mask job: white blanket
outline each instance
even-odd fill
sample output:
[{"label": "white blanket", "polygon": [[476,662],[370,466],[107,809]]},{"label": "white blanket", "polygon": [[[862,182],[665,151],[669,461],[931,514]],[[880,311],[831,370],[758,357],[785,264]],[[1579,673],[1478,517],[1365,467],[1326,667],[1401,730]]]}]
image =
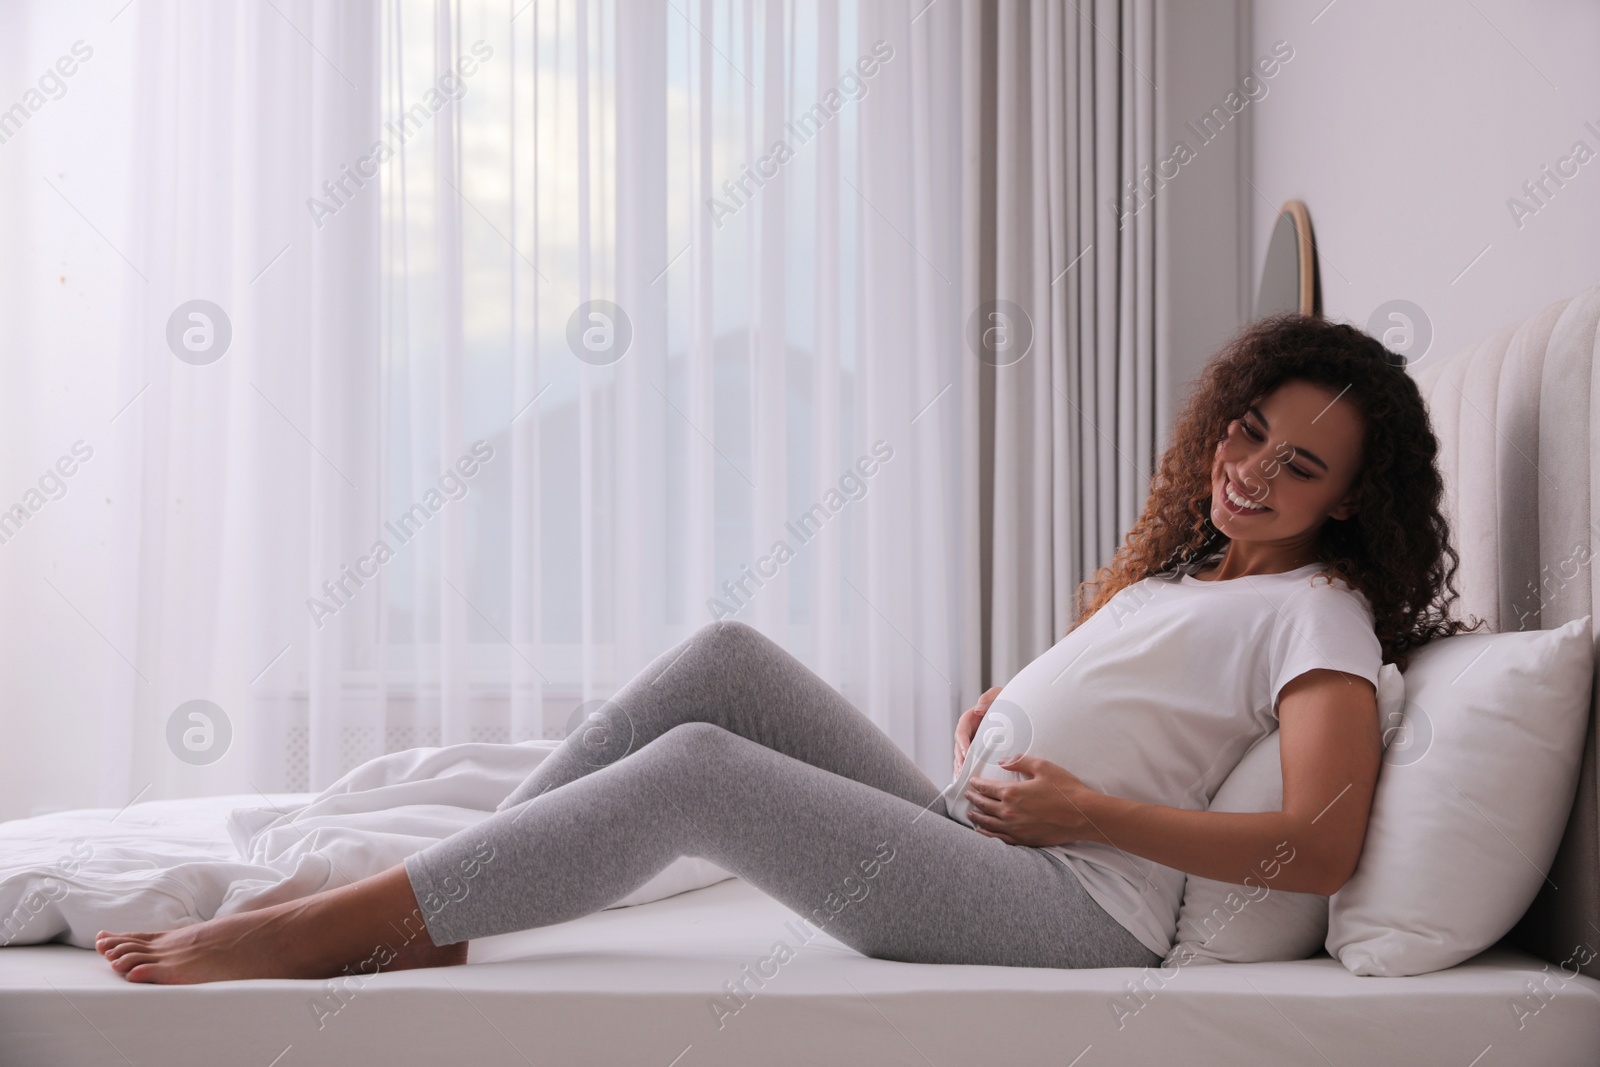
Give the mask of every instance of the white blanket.
[{"label": "white blanket", "polygon": [[[346,884],[396,865],[405,857],[486,817],[560,742],[530,741],[514,745],[472,744],[408,750],[369,760],[314,797],[248,795],[145,802],[126,808],[71,811],[0,823],[0,946],[57,940],[89,949],[98,930],[150,932],[181,927],[219,915],[254,909]],[[705,859],[683,856],[611,908],[643,903],[722,881],[732,875]]]}]

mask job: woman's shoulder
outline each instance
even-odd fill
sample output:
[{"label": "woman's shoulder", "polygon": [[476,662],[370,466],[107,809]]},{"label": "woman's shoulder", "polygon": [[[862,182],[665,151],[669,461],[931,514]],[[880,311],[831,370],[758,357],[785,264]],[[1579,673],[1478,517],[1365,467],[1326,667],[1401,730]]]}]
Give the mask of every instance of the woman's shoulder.
[{"label": "woman's shoulder", "polygon": [[1294,582],[1286,583],[1284,605],[1308,611],[1325,611],[1334,605],[1357,608],[1370,625],[1374,615],[1369,599],[1344,576],[1331,568],[1323,567],[1300,577]]}]

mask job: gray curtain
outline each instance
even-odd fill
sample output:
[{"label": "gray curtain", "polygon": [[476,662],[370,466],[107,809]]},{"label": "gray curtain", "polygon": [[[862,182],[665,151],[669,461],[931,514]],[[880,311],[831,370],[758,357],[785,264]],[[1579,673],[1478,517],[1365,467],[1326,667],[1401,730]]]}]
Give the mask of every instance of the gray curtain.
[{"label": "gray curtain", "polygon": [[1157,398],[1163,387],[1155,345],[1157,201],[1132,214],[1119,209],[1128,182],[1156,160],[1156,0],[1103,0],[1072,5],[1037,1],[964,7],[964,117],[968,145],[964,177],[965,277],[968,343],[978,363],[978,506],[969,513],[980,547],[979,597],[985,619],[981,673],[985,686],[1003,683],[1068,632],[1077,584],[1111,556],[1143,505],[1158,449]]}]

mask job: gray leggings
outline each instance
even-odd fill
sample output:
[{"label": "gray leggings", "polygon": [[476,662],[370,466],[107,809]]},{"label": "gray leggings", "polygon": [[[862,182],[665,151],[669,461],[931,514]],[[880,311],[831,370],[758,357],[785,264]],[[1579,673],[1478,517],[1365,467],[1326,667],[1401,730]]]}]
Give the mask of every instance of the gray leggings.
[{"label": "gray leggings", "polygon": [[773,897],[836,939],[870,957],[911,962],[1066,968],[1157,965],[1162,961],[1093,900],[1067,865],[1042,849],[1009,845],[947,817],[942,791],[871,720],[786,651],[745,623],[725,621],[706,625],[652,662],[548,756],[499,808],[482,821],[407,858],[405,866],[432,942],[441,945],[571,920],[604,908],[638,888],[681,855],[704,857]]}]

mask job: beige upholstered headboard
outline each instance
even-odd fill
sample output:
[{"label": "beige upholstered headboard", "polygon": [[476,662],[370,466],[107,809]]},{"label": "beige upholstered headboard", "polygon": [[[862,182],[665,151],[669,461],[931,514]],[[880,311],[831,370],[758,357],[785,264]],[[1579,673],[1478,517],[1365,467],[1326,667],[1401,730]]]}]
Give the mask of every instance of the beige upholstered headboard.
[{"label": "beige upholstered headboard", "polygon": [[[1554,627],[1594,612],[1600,597],[1600,538],[1600,471],[1593,452],[1600,435],[1600,386],[1595,355],[1600,343],[1600,284],[1451,356],[1441,357],[1414,372],[1441,444],[1440,464],[1446,485],[1447,515],[1461,560],[1456,615],[1484,617],[1495,632]],[[1597,774],[1599,688],[1596,684],[1575,801],[1550,875],[1519,924],[1503,939],[1554,964],[1587,959],[1582,972],[1600,979],[1600,779]]]}]

